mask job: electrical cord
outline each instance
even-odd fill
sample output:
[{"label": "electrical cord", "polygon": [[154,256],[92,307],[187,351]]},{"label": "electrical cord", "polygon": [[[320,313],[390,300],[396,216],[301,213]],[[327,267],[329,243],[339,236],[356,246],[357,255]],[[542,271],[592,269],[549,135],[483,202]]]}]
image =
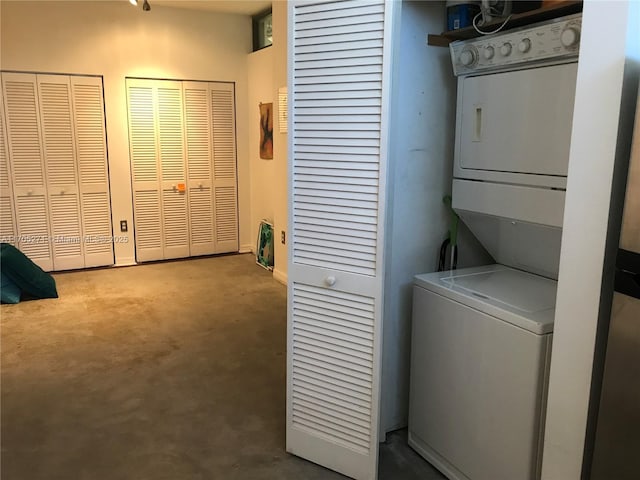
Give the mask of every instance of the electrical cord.
[{"label": "electrical cord", "polygon": [[478,12],[474,17],[472,21],[472,24],[474,28],[479,34],[484,35],[489,35],[497,33],[503,29],[511,18],[512,16],[513,15],[509,15],[500,26],[496,29],[492,31],[484,31],[480,30],[477,24],[477,18],[482,15],[483,15],[483,12]]}]

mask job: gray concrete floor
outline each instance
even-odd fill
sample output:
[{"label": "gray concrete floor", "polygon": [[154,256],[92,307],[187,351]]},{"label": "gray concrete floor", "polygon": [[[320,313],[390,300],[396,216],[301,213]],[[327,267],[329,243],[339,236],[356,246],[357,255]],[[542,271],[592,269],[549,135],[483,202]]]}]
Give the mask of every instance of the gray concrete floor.
[{"label": "gray concrete floor", "polygon": [[[338,479],[343,477],[285,452],[286,290],[247,254],[118,268],[55,274],[60,298],[1,307],[1,448],[2,480],[237,479]],[[406,445],[406,432],[394,433],[380,451],[380,479],[444,479]]]}]

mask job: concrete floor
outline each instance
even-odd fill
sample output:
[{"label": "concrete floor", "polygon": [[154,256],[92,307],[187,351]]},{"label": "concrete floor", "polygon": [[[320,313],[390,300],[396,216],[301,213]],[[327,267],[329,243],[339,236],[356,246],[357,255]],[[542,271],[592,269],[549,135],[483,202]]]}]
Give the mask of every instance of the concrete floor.
[{"label": "concrete floor", "polygon": [[[2,480],[235,479],[336,479],[344,477],[284,452],[285,429],[286,289],[256,264],[250,254],[118,268],[55,274],[60,298],[1,306],[2,377],[1,398]],[[406,445],[406,432],[392,435],[380,451],[380,479],[444,479]]]}]

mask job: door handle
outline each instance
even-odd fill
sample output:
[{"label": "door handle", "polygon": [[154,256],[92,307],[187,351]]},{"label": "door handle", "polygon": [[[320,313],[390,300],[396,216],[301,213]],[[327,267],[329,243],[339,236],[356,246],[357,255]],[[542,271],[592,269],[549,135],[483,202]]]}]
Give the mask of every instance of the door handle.
[{"label": "door handle", "polygon": [[476,104],[475,109],[474,121],[473,138],[473,142],[482,142],[482,106]]}]

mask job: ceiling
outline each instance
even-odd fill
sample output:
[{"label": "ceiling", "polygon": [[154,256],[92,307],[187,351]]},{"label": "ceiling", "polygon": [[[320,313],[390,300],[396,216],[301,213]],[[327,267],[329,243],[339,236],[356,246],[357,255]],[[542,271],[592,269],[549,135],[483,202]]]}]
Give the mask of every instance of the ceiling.
[{"label": "ceiling", "polygon": [[271,1],[255,0],[149,0],[150,6],[165,6],[177,8],[182,8],[196,10],[203,10],[215,12],[220,12],[247,15],[254,15],[263,11],[271,7]]}]

